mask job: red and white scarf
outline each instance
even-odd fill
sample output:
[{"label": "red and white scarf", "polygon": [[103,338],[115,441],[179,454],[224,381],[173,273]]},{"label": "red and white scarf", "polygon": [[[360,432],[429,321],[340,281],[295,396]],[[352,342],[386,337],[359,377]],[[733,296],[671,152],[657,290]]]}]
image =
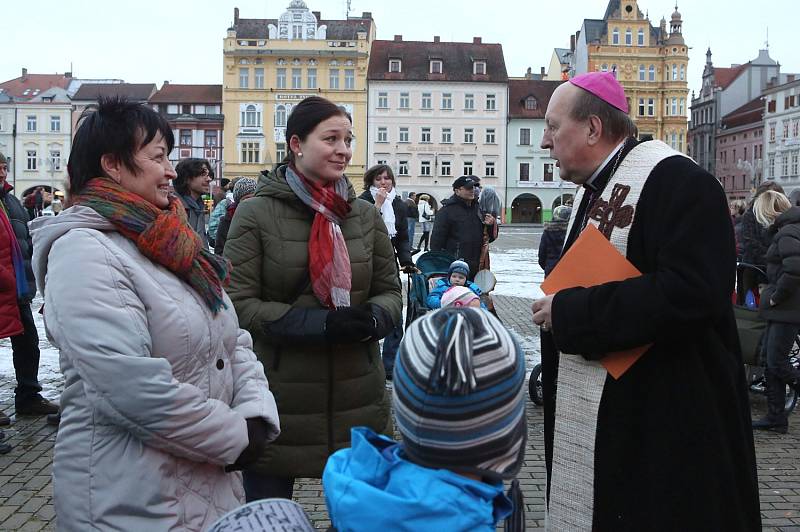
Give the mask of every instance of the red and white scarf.
[{"label": "red and white scarf", "polygon": [[348,202],[348,184],[344,176],[333,182],[319,183],[308,179],[293,165],[288,165],[285,171],[286,181],[298,198],[316,212],[308,242],[309,264],[309,272],[313,291],[322,304],[331,309],[350,306],[350,293],[352,282],[351,264],[345,240],[340,227],[352,207]]}]

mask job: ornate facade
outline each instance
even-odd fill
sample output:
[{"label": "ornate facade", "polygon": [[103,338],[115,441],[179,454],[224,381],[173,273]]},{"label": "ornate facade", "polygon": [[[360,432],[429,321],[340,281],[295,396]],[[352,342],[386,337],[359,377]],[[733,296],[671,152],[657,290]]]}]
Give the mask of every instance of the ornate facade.
[{"label": "ornate facade", "polygon": [[241,175],[255,177],[263,169],[270,168],[283,159],[287,150],[285,131],[287,118],[294,106],[307,96],[318,95],[327,98],[345,108],[352,115],[354,132],[353,155],[347,173],[357,181],[365,170],[367,106],[366,76],[371,44],[375,36],[375,25],[370,12],[364,12],[361,17],[350,17],[345,20],[322,20],[320,12],[310,11],[303,0],[292,0],[286,11],[276,19],[240,19],[238,8],[234,10],[234,23],[224,40],[222,112],[227,117],[223,140],[223,176],[229,178]]},{"label": "ornate facade", "polygon": [[682,34],[682,18],[676,7],[668,25],[664,18],[656,29],[638,7],[636,0],[610,0],[603,19],[585,19],[575,40],[574,69],[575,74],[593,71],[612,71],[624,88],[628,100],[631,116],[639,129],[640,137],[649,136],[662,140],[677,150],[686,152],[687,148],[688,60],[688,48]]}]

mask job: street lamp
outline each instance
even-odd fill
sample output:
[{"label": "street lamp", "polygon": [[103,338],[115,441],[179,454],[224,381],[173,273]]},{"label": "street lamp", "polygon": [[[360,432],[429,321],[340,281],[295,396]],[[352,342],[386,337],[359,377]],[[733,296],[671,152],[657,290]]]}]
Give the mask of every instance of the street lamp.
[{"label": "street lamp", "polygon": [[759,158],[752,161],[739,159],[736,165],[737,169],[746,171],[750,178],[751,190],[751,194],[755,192],[756,186],[761,183],[756,183],[757,172],[761,172],[763,165],[763,160]]}]

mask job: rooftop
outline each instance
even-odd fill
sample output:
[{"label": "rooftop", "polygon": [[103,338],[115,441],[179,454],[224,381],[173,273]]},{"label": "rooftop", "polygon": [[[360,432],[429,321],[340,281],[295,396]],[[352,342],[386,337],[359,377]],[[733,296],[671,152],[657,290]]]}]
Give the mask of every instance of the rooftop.
[{"label": "rooftop", "polygon": [[96,101],[102,97],[123,97],[132,101],[147,101],[150,96],[156,91],[156,85],[152,83],[148,84],[114,83],[90,83],[83,84],[73,96],[73,101]]},{"label": "rooftop", "polygon": [[187,104],[195,103],[200,104],[222,104],[222,85],[200,85],[178,84],[165,83],[162,88],[150,97],[149,103],[164,103]]},{"label": "rooftop", "polygon": [[0,91],[15,100],[28,100],[53,87],[58,87],[66,90],[72,78],[71,73],[59,74],[28,74],[24,68],[20,77],[0,83]]},{"label": "rooftop", "polygon": [[759,124],[763,121],[764,111],[764,102],[761,95],[747,103],[722,117],[720,124],[723,129],[731,129],[737,127],[753,124]]},{"label": "rooftop", "polygon": [[[508,114],[510,118],[540,119],[544,117],[550,99],[555,89],[564,82],[560,81],[530,80],[511,79],[508,81],[509,87],[509,107]],[[535,109],[528,109],[525,102],[531,97],[535,99]]]}]

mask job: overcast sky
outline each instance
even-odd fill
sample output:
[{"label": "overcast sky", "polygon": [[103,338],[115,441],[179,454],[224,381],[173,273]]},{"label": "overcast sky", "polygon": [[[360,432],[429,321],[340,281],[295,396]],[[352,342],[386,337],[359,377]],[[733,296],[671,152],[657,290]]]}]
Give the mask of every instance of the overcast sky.
[{"label": "overcast sky", "polygon": [[[22,66],[32,73],[60,73],[72,69],[74,76],[88,78],[121,78],[128,82],[181,83],[222,83],[222,41],[233,18],[233,7],[239,7],[241,18],[278,18],[291,0],[80,0],[3,1],[0,13],[0,81],[19,77]],[[471,41],[473,36],[481,36],[484,42],[502,43],[509,76],[522,76],[529,66],[536,72],[548,65],[554,47],[569,48],[569,36],[580,29],[583,18],[601,19],[608,3],[604,0],[513,0],[489,2],[485,0],[351,0],[351,15],[371,11],[377,26],[377,38],[390,39],[401,33],[405,40],[430,40],[437,34],[445,41]],[[800,72],[800,56],[797,52],[797,23],[800,18],[800,4],[795,0],[693,0],[678,6],[684,22],[683,33],[690,50],[689,90],[699,90],[707,46],[711,46],[715,66],[726,66],[754,59],[769,37],[770,56],[782,64],[782,73]],[[669,20],[675,4],[667,0],[640,0],[639,6],[657,27],[662,16]],[[306,0],[310,10],[321,11],[323,19],[344,18],[347,0]]]}]

